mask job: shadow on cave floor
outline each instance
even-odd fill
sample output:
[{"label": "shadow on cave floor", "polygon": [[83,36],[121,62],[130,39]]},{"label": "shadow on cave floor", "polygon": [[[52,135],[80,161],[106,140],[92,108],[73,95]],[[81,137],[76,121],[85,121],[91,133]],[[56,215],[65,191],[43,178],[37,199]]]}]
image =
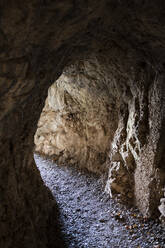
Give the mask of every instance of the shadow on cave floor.
[{"label": "shadow on cave floor", "polygon": [[108,195],[104,193],[103,188],[102,180],[95,175],[77,171],[76,168],[64,166],[58,166],[54,163],[35,154],[35,160],[45,184],[49,187],[58,204],[60,215],[59,224],[60,222],[63,237],[68,248],[119,248],[117,247],[126,248],[150,248],[155,247],[160,248],[165,247],[165,232],[161,227],[159,223],[152,220],[148,221],[141,217],[141,216],[135,208],[129,209],[118,201],[113,199],[109,199]]}]

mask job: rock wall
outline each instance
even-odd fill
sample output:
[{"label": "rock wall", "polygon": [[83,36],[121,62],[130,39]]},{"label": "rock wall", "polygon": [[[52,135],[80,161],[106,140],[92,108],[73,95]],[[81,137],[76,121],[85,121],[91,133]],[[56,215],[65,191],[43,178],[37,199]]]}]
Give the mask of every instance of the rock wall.
[{"label": "rock wall", "polygon": [[4,1],[0,0],[1,15],[0,22],[0,153],[0,247],[50,247],[55,243],[56,235],[48,236],[54,229],[49,224],[51,217],[55,212],[54,203],[48,189],[44,186],[33,160],[33,139],[40,113],[41,113],[49,86],[59,78],[64,68],[79,61],[90,61],[97,58],[97,65],[96,70],[102,73],[106,79],[103,88],[107,87],[106,92],[110,92],[119,104],[118,109],[118,122],[114,130],[113,140],[109,147],[109,161],[107,165],[109,169],[109,190],[115,188],[114,174],[123,180],[117,180],[118,189],[128,195],[128,187],[122,186],[132,182],[136,204],[144,214],[150,216],[154,214],[160,204],[160,199],[163,195],[165,177],[164,172],[165,133],[164,76],[165,32],[164,28],[165,18],[164,12],[165,4],[162,0],[138,1],[134,0],[126,1],[102,0],[77,1],[67,0],[58,1],[44,0],[10,0]]},{"label": "rock wall", "polygon": [[135,203],[143,213],[146,216],[150,217],[158,214],[158,208],[157,210],[158,203],[163,194],[162,190],[164,183],[165,176],[163,166],[161,163],[160,153],[157,154],[163,134],[162,126],[164,121],[161,112],[164,105],[163,100],[164,90],[160,82],[164,76],[160,78],[153,74],[151,78],[146,79],[146,75],[143,71],[140,77],[136,83],[129,86],[129,96],[126,97],[124,92],[124,102],[121,106],[121,110],[119,114],[119,120],[118,127],[115,133],[110,152],[109,159],[110,166],[109,171],[109,179],[106,188],[110,193],[114,190],[131,198],[135,201]]},{"label": "rock wall", "polygon": [[67,69],[57,81],[49,88],[47,100],[39,121],[37,131],[35,135],[36,152],[39,152],[45,155],[51,156],[59,164],[76,164],[81,167],[85,167],[89,170],[101,173],[106,170],[106,161],[108,149],[113,137],[113,133],[117,126],[118,114],[115,107],[117,104],[115,99],[112,94],[108,91],[104,81],[105,79],[97,66],[98,65],[96,61],[92,63],[88,62],[82,63],[82,62]]},{"label": "rock wall", "polygon": [[162,111],[164,90],[160,82],[163,82],[163,76],[157,77],[156,73],[147,65],[147,74],[144,68],[139,68],[137,73],[133,66],[129,72],[129,77],[122,72],[118,72],[117,78],[112,71],[112,65],[108,58],[103,65],[99,55],[97,58],[82,62],[69,68],[63,74],[49,90],[48,97],[38,125],[39,127],[35,136],[36,151],[53,157],[57,163],[77,164],[94,172],[107,173],[108,177],[105,190],[112,196],[113,193],[118,193],[127,198],[136,204],[146,217],[153,216],[158,214],[158,206],[160,199],[163,195],[163,188],[165,176],[163,168],[160,168],[160,158],[156,151],[159,150],[161,135],[160,131],[162,127],[163,119]]}]

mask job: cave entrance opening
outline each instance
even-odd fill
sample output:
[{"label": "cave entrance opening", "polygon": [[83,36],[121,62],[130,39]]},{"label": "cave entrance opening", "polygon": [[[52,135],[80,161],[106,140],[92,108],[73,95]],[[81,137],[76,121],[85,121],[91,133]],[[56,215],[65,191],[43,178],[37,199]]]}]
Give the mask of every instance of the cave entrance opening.
[{"label": "cave entrance opening", "polygon": [[[100,224],[104,222],[100,215],[106,215],[109,210],[109,204],[107,200],[110,194],[104,193],[104,186],[103,182],[107,173],[107,158],[109,147],[110,139],[112,139],[112,131],[114,127],[110,131],[112,114],[115,122],[115,115],[117,118],[117,113],[114,108],[115,104],[115,99],[109,92],[105,84],[102,88],[100,80],[103,80],[103,74],[96,70],[96,65],[85,62],[83,65],[79,63],[66,69],[60,77],[49,89],[46,101],[38,123],[38,127],[34,138],[35,146],[35,161],[44,182],[47,185],[58,202],[61,213],[61,221],[64,227],[64,236],[68,229],[71,236],[73,233],[73,228],[77,229],[79,224],[82,226],[82,232],[86,229],[89,231],[89,221],[82,225],[82,219],[80,215],[84,215],[83,207],[85,210],[88,219],[91,213],[93,215],[94,227],[97,223],[97,219],[100,218]],[[78,212],[76,224],[71,227],[71,222],[73,222],[74,216],[73,212]],[[108,203],[103,207],[103,199]],[[65,216],[67,211],[71,218]],[[43,157],[53,160],[53,163]],[[84,236],[81,232],[80,239]],[[94,229],[91,234],[91,237],[94,232]],[[108,236],[107,243],[110,238]],[[98,234],[95,231],[95,236]]]},{"label": "cave entrance opening", "polygon": [[109,92],[105,83],[102,86],[102,81],[104,81],[103,75],[97,70],[96,65],[88,62],[80,63],[80,62],[65,69],[63,73],[60,77],[49,89],[46,101],[38,123],[38,128],[34,138],[35,142],[35,151],[52,158],[58,164],[64,164],[77,165],[81,168],[85,168],[92,172],[103,173],[107,170],[107,156],[115,128],[116,130],[118,116],[117,118],[116,102],[115,98]]},{"label": "cave entrance opening", "polygon": [[[132,130],[129,123],[128,127],[128,119],[132,120],[132,113],[135,111],[131,93],[127,85],[121,86],[110,73],[112,68],[109,62],[105,66],[99,58],[94,57],[87,60],[79,61],[65,68],[62,74],[54,84],[49,89],[46,101],[38,123],[38,127],[34,138],[35,144],[35,152],[50,158],[58,165],[73,165],[106,178],[105,183],[105,190],[111,197],[113,192],[120,194],[133,203],[134,177],[134,159],[132,154],[129,149],[127,135],[130,137]],[[120,96],[126,94],[132,108],[129,115],[128,106]]]},{"label": "cave entrance opening", "polygon": [[[143,196],[139,188],[141,185],[138,180],[140,174],[135,173],[135,161],[140,151],[139,142],[145,143],[143,132],[147,128],[144,116],[141,115],[149,102],[144,102],[141,110],[139,106],[139,101],[144,100],[145,95],[141,95],[134,97],[131,83],[122,78],[123,82],[113,80],[98,63],[97,60],[78,63],[66,69],[58,80],[49,89],[48,94],[43,111],[40,118],[37,131],[35,135],[36,152],[41,154],[54,160],[55,164],[45,160],[43,164],[41,157],[36,156],[36,162],[45,183],[50,189],[55,197],[59,200],[59,205],[61,207],[63,227],[65,232],[82,238],[83,234],[79,235],[77,225],[84,227],[95,237],[94,230],[98,236],[99,234],[96,229],[97,220],[100,218],[99,223],[108,223],[114,225],[112,217],[126,224],[130,224],[129,215],[137,216],[138,211],[135,208],[133,213],[125,207],[124,211],[112,200],[106,199],[114,192],[118,193],[133,203],[135,198],[141,197],[143,200]],[[98,183],[100,179],[100,175],[106,175],[106,190],[109,194],[104,195],[104,188]],[[90,223],[88,222],[83,226],[84,220],[90,219],[90,215],[93,215],[92,219],[93,227],[89,229]],[[139,135],[136,127],[142,125],[137,118],[142,118],[141,121],[144,128]],[[85,174],[70,165],[76,165],[79,169],[88,169],[88,173]],[[136,218],[130,220],[136,223],[135,227],[141,224]],[[149,211],[143,208],[141,212],[149,214]],[[101,219],[99,216],[100,209],[104,210],[101,214]],[[122,248],[122,235],[119,242]],[[109,235],[107,240],[114,239]],[[105,208],[101,204],[103,198]],[[95,177],[89,173],[95,173]],[[147,230],[151,230],[149,224]],[[110,229],[108,233],[114,233]],[[127,248],[130,245],[128,240]],[[94,195],[98,195],[97,200]],[[84,201],[87,205],[82,205]],[[86,208],[86,214],[83,212]],[[96,216],[93,211],[97,212]],[[136,191],[134,195],[134,187]],[[76,214],[80,212],[79,216]]]}]

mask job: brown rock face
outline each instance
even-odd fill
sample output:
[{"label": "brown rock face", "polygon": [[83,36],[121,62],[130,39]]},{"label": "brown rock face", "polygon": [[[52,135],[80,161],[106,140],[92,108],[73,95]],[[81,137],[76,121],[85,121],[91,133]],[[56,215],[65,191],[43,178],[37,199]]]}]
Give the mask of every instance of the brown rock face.
[{"label": "brown rock face", "polygon": [[63,74],[49,90],[46,104],[39,120],[37,132],[35,136],[36,151],[53,157],[58,164],[76,164],[81,167],[85,167],[89,170],[96,172],[102,172],[106,170],[106,161],[107,153],[109,150],[109,145],[112,141],[114,132],[117,126],[118,114],[117,110],[115,107],[117,103],[115,98],[109,91],[104,81],[106,82],[106,77],[100,69],[98,62],[93,60],[92,62],[78,63],[78,64],[67,69]]},{"label": "brown rock face", "polygon": [[[163,190],[165,179],[165,133],[165,106],[164,65],[165,58],[164,1],[138,1],[134,0],[126,1],[115,1],[111,0],[97,1],[78,1],[64,0],[60,1],[42,0],[0,1],[1,16],[0,21],[0,130],[0,241],[0,247],[50,247],[53,242],[48,235],[51,231],[50,219],[55,210],[51,195],[43,183],[33,161],[33,139],[37,126],[37,122],[45,101],[48,87],[61,75],[65,67],[83,61],[83,64],[93,64],[96,72],[93,82],[98,78],[100,89],[92,83],[92,90],[97,89],[88,97],[93,103],[97,92],[100,97],[100,92],[105,92],[105,100],[101,103],[107,103],[112,107],[104,111],[105,107],[96,103],[99,114],[104,113],[104,127],[107,133],[104,152],[108,153],[106,165],[109,171],[109,176],[106,189],[110,192],[114,189],[128,195],[128,185],[132,184],[132,191],[137,205],[142,212],[148,216],[154,215],[157,211],[160,199],[163,195]],[[98,138],[102,130],[96,132],[96,142],[99,147],[102,138]],[[80,101],[76,94],[71,100]],[[91,123],[88,112],[86,110],[87,121]],[[84,80],[84,86],[88,87],[89,83]],[[87,68],[86,75],[91,74]],[[110,115],[111,109],[115,116]],[[100,128],[100,122],[95,128]],[[66,111],[69,106],[65,104]],[[76,86],[76,82],[70,86]],[[65,93],[65,97],[71,97]],[[115,104],[113,109],[111,103]],[[76,71],[77,75],[81,72]]]}]

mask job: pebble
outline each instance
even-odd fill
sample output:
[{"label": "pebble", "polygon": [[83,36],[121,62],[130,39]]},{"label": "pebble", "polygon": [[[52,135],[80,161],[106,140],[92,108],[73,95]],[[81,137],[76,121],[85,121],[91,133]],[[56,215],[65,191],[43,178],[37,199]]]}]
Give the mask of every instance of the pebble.
[{"label": "pebble", "polygon": [[56,200],[57,201],[60,213],[59,221],[61,226],[61,231],[68,248],[138,248],[165,248],[165,231],[157,221],[151,221],[143,218],[136,208],[129,208],[118,201],[118,199],[110,199],[104,192],[104,188],[101,179],[96,175],[78,170],[76,168],[67,166],[58,166],[49,160],[44,159],[37,155],[35,155],[36,164],[46,185],[48,186]]}]

